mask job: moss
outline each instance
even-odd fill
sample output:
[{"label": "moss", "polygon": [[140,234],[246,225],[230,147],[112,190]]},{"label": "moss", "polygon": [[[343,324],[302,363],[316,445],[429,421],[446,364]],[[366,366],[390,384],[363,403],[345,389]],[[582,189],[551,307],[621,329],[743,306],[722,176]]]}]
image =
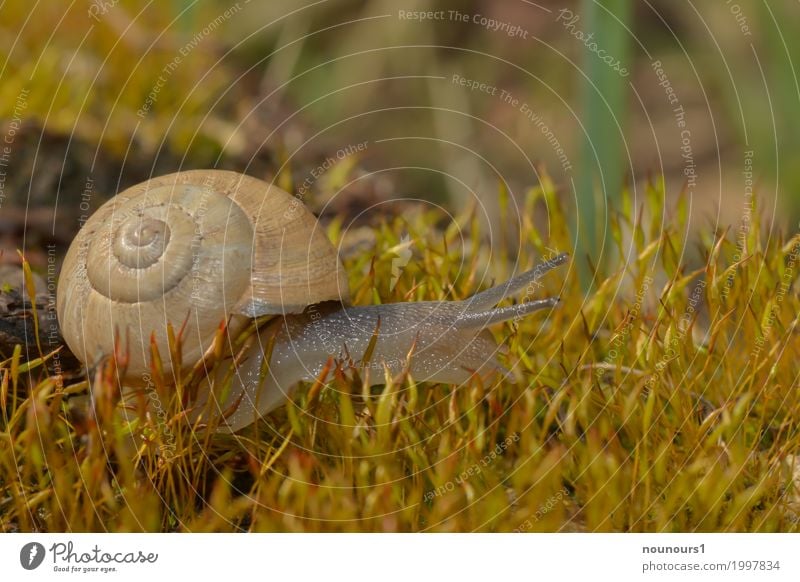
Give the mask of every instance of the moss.
[{"label": "moss", "polygon": [[[130,426],[117,411],[113,360],[98,367],[87,382],[61,384],[58,377],[47,377],[40,362],[20,363],[20,353],[0,365],[0,523],[3,530],[218,531],[798,531],[797,451],[800,446],[800,392],[797,388],[800,238],[765,237],[754,220],[747,235],[706,233],[695,265],[687,265],[682,206],[663,224],[661,184],[653,184],[648,195],[650,220],[633,220],[641,214],[628,198],[613,225],[620,268],[597,274],[592,292],[582,292],[574,269],[549,275],[536,297],[560,293],[563,302],[555,310],[492,331],[510,349],[504,359],[520,379],[515,385],[495,378],[476,378],[466,386],[419,385],[405,378],[373,391],[363,389],[356,375],[338,374],[319,386],[302,388],[292,403],[237,436],[193,433],[185,423],[175,391],[157,387],[165,402],[164,422],[151,414]],[[437,213],[410,210],[375,229],[375,252],[357,251],[345,259],[355,302],[460,298],[509,274],[512,261],[498,263],[497,256],[516,256],[517,269],[528,268],[554,250],[570,250],[569,223],[549,181],[527,193],[520,248],[488,249],[473,214],[461,215],[443,231]],[[530,217],[547,208],[550,232],[536,230]],[[411,259],[397,271],[397,249],[411,249]],[[132,431],[147,438],[135,449],[126,435]],[[96,405],[91,412],[84,403],[90,385]],[[329,234],[339,242],[341,230],[333,223]]]},{"label": "moss", "polygon": [[[214,112],[207,109],[210,102],[222,110],[235,102],[232,95],[212,98],[223,93],[233,75],[219,60],[217,43],[211,33],[224,22],[224,17],[212,3],[174,15],[167,10],[142,12],[139,4],[125,0],[105,3],[76,4],[62,11],[43,6],[33,7],[20,3],[4,8],[4,29],[20,32],[7,36],[5,48],[10,51],[13,45],[15,57],[8,60],[0,89],[0,118],[39,124],[54,135],[68,135],[75,140],[93,144],[106,155],[121,158],[131,155],[151,157],[165,147],[200,165],[213,163],[228,137],[213,127]],[[190,27],[187,31],[177,30],[172,21],[177,15]]]}]

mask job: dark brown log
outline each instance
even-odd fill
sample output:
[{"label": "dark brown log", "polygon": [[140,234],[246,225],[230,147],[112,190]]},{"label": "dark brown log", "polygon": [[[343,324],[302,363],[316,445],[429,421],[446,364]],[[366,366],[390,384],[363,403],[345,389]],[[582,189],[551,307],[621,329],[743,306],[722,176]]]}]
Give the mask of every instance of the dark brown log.
[{"label": "dark brown log", "polygon": [[[23,283],[22,269],[17,267],[18,271],[13,273],[7,265],[2,268],[0,284],[0,358],[6,359],[12,356],[17,345],[22,346],[22,361],[28,361],[50,353],[61,347],[57,358],[53,358],[47,363],[49,373],[69,375],[80,374],[81,364],[67,348],[59,331],[54,299],[45,294],[37,294],[32,302]],[[38,321],[38,344],[37,339],[34,312]]]}]

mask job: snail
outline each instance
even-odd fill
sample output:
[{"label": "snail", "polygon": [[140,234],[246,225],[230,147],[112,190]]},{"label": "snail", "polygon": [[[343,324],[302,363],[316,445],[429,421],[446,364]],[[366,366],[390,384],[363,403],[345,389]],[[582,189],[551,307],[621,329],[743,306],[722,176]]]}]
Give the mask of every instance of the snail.
[{"label": "snail", "polygon": [[[297,383],[316,379],[331,361],[351,367],[372,363],[381,369],[369,375],[371,384],[385,383],[385,368],[394,374],[407,370],[416,380],[460,384],[476,373],[506,372],[493,356],[498,347],[486,327],[556,305],[559,298],[546,298],[498,308],[496,304],[533,286],[544,273],[568,260],[562,254],[500,285],[461,301],[411,302],[366,306],[351,306],[346,274],[335,250],[311,212],[299,200],[275,186],[249,176],[222,170],[193,170],[157,177],[125,190],[105,203],[86,221],[65,255],[57,289],[57,314],[64,339],[71,350],[85,364],[114,352],[116,340],[122,341],[129,357],[125,381],[140,386],[152,367],[151,342],[157,346],[165,379],[192,368],[211,349],[222,321],[231,339],[254,319],[269,315],[245,356],[236,358],[233,368],[220,366],[204,380],[197,410],[207,398],[215,398],[227,376],[230,385],[216,403],[221,416],[218,431],[237,431],[286,402]],[[171,353],[168,327],[182,330],[181,354]]]}]

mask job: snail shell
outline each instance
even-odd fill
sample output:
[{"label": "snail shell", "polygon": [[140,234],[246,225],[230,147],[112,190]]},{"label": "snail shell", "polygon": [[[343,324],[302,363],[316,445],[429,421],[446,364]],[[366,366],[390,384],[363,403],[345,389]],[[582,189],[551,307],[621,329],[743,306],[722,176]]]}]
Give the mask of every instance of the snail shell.
[{"label": "snail shell", "polygon": [[231,330],[243,327],[248,318],[269,314],[299,313],[308,305],[331,299],[349,304],[347,279],[336,252],[311,211],[281,189],[257,179],[233,172],[216,170],[194,170],[158,177],[127,189],[104,204],[83,226],[64,259],[57,292],[57,313],[65,342],[80,360],[91,363],[113,352],[117,336],[129,353],[128,378],[135,381],[150,370],[152,336],[167,375],[181,366],[171,360],[167,330],[170,323],[176,332],[184,326],[182,360],[188,368],[207,352],[222,321],[228,321]]}]

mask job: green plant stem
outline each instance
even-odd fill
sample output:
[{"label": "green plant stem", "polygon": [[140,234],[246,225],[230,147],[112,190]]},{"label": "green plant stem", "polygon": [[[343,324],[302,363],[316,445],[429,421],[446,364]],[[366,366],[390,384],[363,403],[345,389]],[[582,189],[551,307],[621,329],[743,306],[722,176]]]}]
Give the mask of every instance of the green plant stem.
[{"label": "green plant stem", "polygon": [[[578,175],[576,217],[579,234],[576,251],[583,286],[588,289],[592,283],[587,257],[596,265],[603,261],[603,255],[607,254],[605,243],[610,239],[607,224],[608,211],[615,207],[624,180],[627,156],[623,134],[628,82],[628,78],[612,67],[587,46],[583,57],[585,76],[583,87],[583,123],[586,131],[582,151],[582,172]],[[630,34],[628,30],[631,21],[632,3],[628,0],[583,0],[582,6],[585,17],[584,34],[591,34],[599,50],[619,61],[621,66],[630,70]],[[597,198],[598,193],[602,195],[601,204]]]}]

